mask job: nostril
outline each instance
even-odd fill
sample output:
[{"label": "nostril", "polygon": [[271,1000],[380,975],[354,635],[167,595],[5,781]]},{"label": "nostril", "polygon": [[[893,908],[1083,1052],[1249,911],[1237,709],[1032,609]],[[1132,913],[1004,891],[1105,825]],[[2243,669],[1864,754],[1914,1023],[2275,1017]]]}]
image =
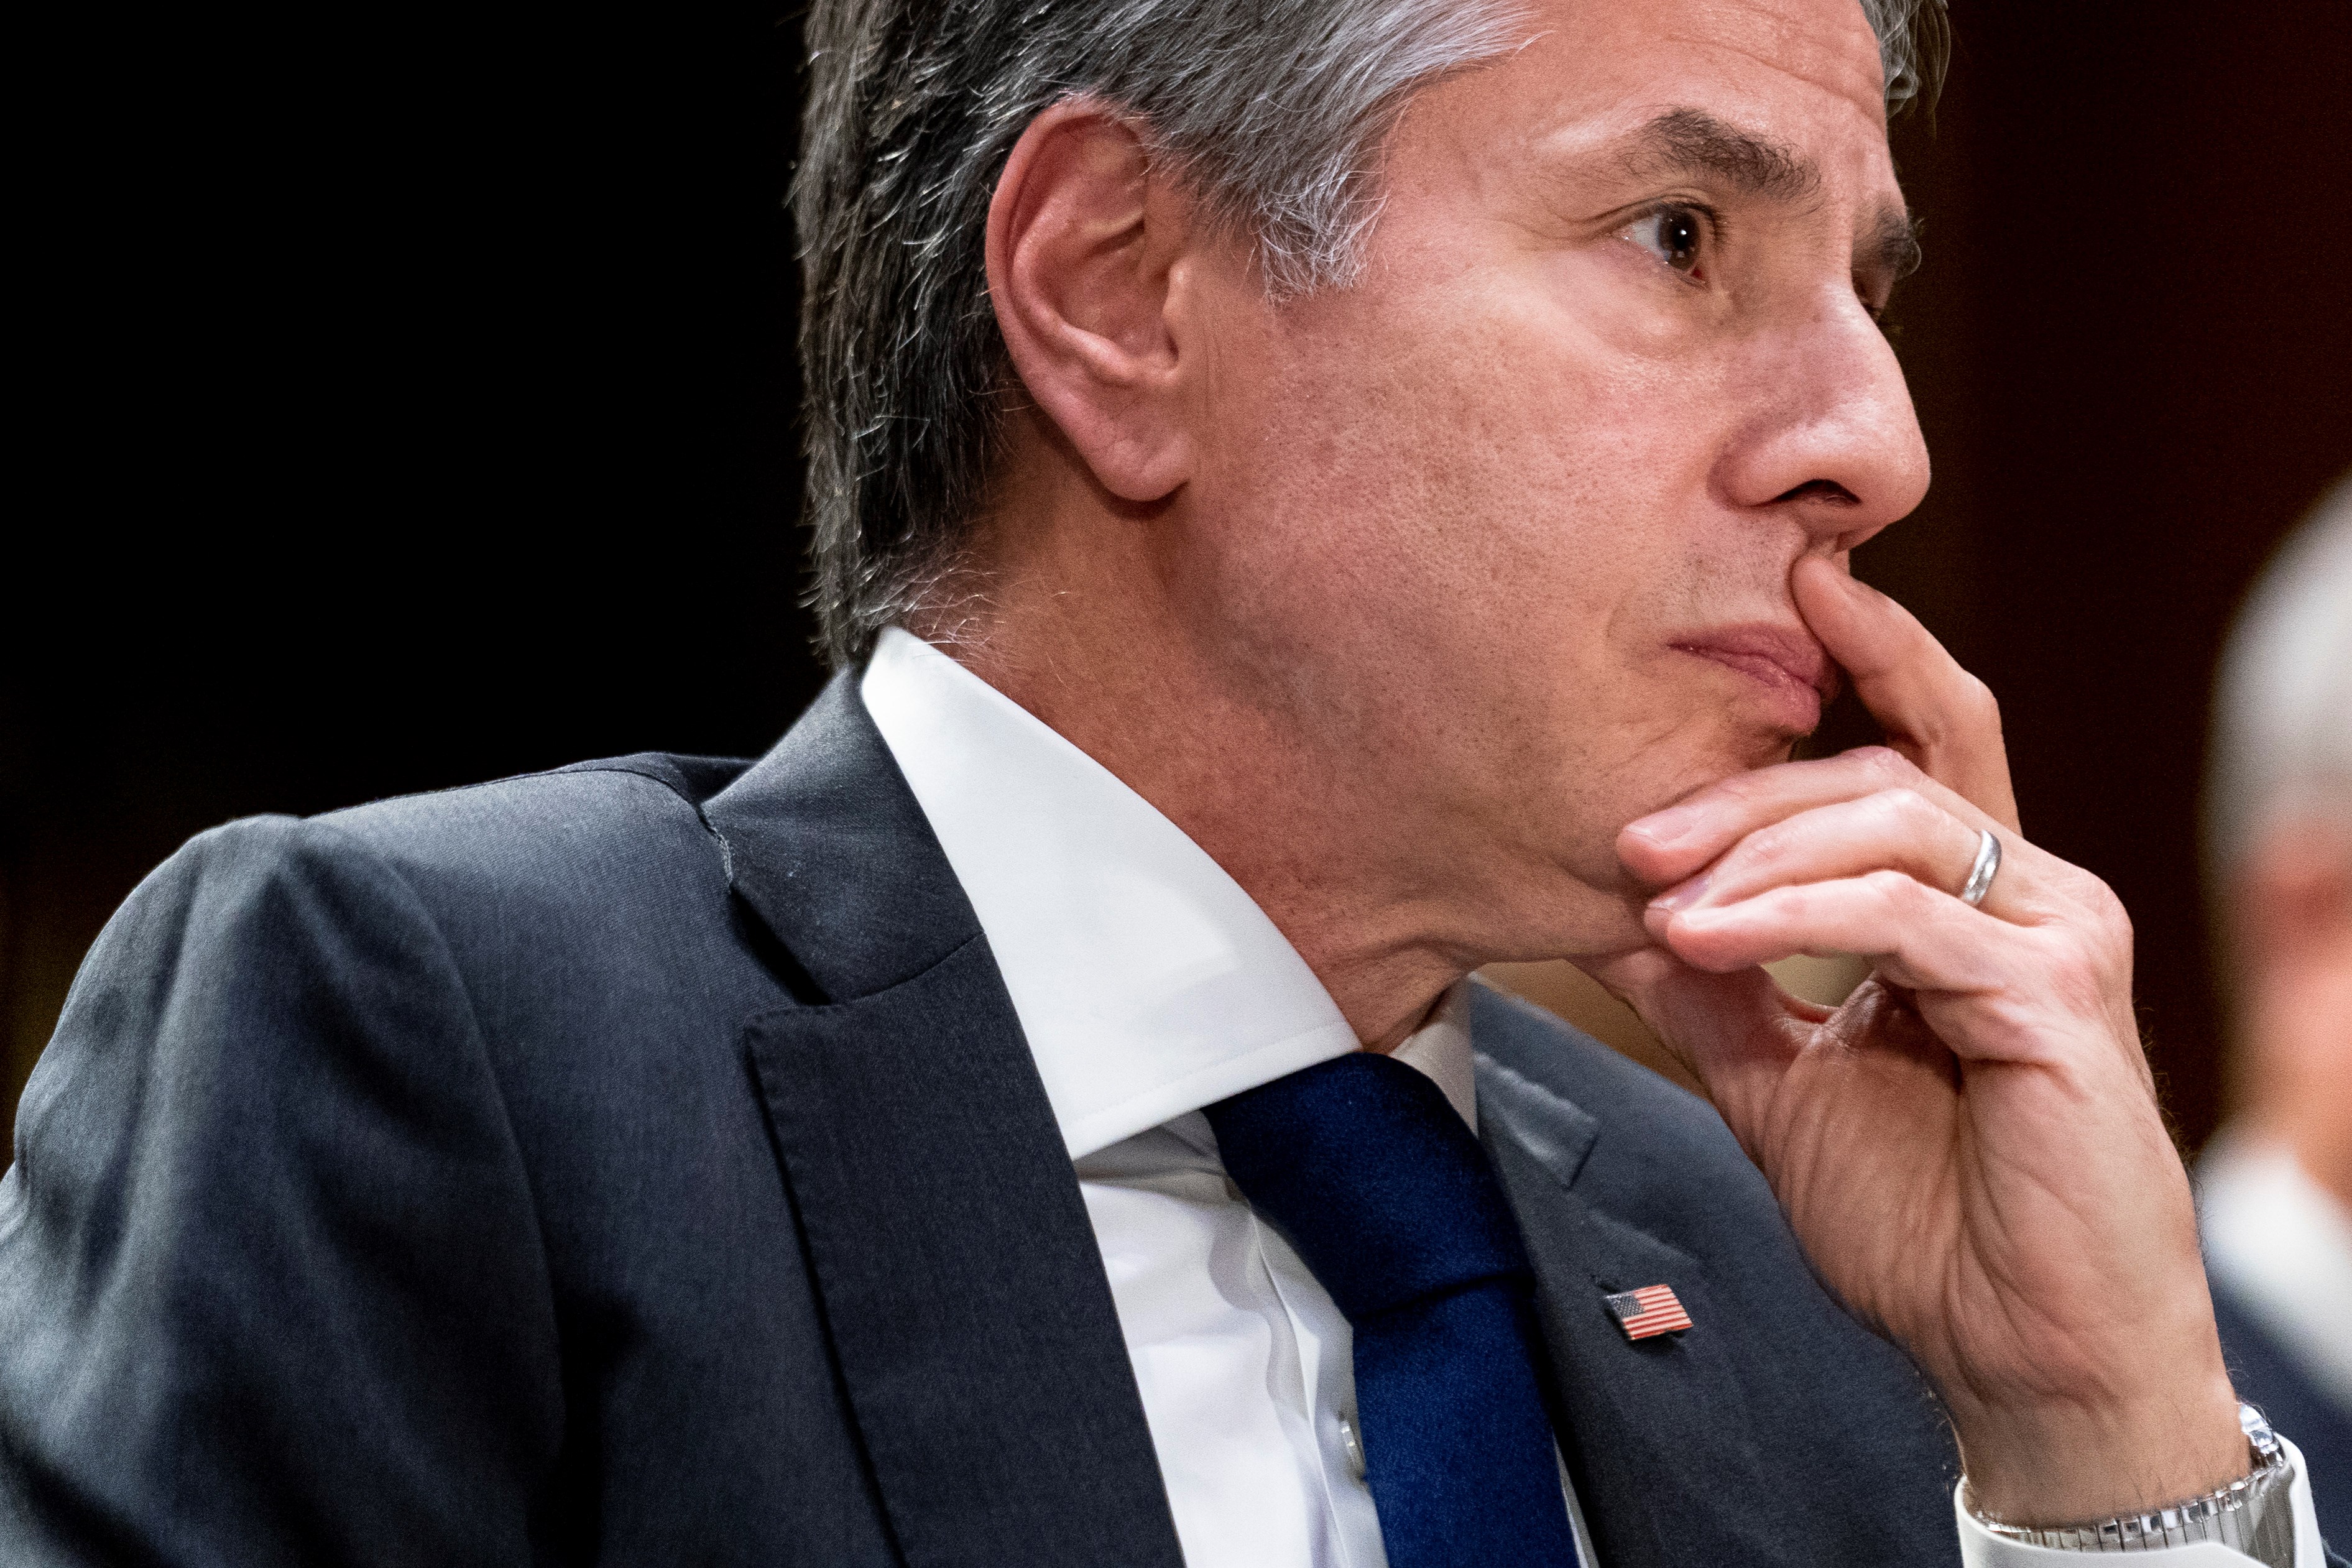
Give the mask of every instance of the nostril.
[{"label": "nostril", "polygon": [[1824,479],[1813,479],[1801,484],[1775,498],[1775,502],[1819,500],[1843,505],[1859,505],[1858,499],[1843,485]]}]

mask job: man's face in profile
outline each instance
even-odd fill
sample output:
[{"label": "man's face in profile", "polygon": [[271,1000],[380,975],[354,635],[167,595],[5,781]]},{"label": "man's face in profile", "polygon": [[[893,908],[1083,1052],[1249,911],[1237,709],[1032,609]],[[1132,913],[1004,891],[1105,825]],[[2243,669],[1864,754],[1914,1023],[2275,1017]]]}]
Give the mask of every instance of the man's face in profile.
[{"label": "man's face in profile", "polygon": [[[1560,0],[1534,14],[1533,40],[1515,55],[1433,86],[1412,102],[1391,145],[1384,204],[1360,284],[1269,309],[1245,272],[1203,280],[1218,350],[1193,418],[1203,436],[1190,499],[1213,543],[1199,556],[1233,656],[1327,731],[1418,820],[1445,824],[1445,854],[1489,879],[1499,866],[1550,867],[1592,887],[1625,887],[1610,841],[1620,826],[1716,778],[1783,759],[1836,678],[1790,599],[1790,569],[1807,552],[1837,557],[1918,503],[1928,466],[1900,370],[1874,320],[1912,247],[1886,142],[1878,47],[1856,0]],[[1590,940],[1642,940],[1630,907],[1554,916]]]}]

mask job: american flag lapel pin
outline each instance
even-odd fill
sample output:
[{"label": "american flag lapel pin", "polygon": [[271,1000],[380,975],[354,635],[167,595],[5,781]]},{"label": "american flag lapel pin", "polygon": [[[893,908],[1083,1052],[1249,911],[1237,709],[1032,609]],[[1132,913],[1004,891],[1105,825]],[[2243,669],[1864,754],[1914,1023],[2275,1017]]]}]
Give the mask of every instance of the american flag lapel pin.
[{"label": "american flag lapel pin", "polygon": [[1636,1341],[1690,1329],[1693,1323],[1670,1286],[1660,1284],[1607,1296],[1606,1303],[1630,1342]]}]

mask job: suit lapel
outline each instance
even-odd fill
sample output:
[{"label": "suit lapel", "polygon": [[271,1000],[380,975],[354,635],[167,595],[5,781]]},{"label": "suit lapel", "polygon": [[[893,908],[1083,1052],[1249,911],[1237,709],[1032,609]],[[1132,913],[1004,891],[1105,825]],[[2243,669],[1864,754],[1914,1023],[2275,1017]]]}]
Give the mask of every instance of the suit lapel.
[{"label": "suit lapel", "polygon": [[914,1568],[1020,1563],[1051,1568],[1116,1562],[1181,1568],[1181,1552],[1097,1245],[1040,1079],[984,937],[922,815],[845,675],[836,679],[782,743],[705,808],[727,851],[730,881],[759,927],[772,936],[785,981],[806,1003],[751,1019],[745,1037],[846,1391],[898,1545]]},{"label": "suit lapel", "polygon": [[[1695,1258],[1589,1204],[1576,1190],[1576,1178],[1604,1129],[1569,1100],[1499,1064],[1485,1061],[1478,1079],[1481,1132],[1518,1220],[1537,1278],[1539,1313],[1555,1380],[1564,1455],[1605,1568],[1655,1568],[1689,1563],[1803,1563],[1804,1547],[1767,1528],[1777,1512],[1737,1376],[1722,1342],[1706,1331],[1714,1317],[1705,1272]],[[1604,1304],[1607,1294],[1656,1284],[1672,1286],[1696,1325],[1685,1333],[1629,1342]]]}]

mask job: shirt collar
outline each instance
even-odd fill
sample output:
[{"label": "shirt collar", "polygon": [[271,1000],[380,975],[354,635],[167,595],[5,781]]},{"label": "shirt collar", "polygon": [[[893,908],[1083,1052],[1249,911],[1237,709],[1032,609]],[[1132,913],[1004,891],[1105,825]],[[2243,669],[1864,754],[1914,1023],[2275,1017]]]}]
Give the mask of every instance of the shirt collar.
[{"label": "shirt collar", "polygon": [[2201,1236],[2215,1281],[2233,1287],[2242,1300],[2301,1361],[2321,1384],[2352,1405],[2352,1346],[2341,1331],[2343,1303],[2352,1297],[2352,1215],[2310,1175],[2290,1147],[2226,1128],[2200,1157],[2195,1172]]},{"label": "shirt collar", "polygon": [[[1066,1143],[1074,1160],[1229,1096],[1358,1048],[1356,1037],[1305,962],[1244,890],[1175,825],[1094,759],[959,663],[902,628],[884,630],[861,680],[861,696],[971,902],[1022,1024]],[[1469,1046],[1458,994],[1399,1055],[1433,1078],[1468,1117]]]},{"label": "shirt collar", "polygon": [[1475,1131],[1476,1128],[1475,1058],[1470,1031],[1471,982],[1465,978],[1451,987],[1422,1026],[1393,1050],[1394,1058],[1416,1068],[1437,1085],[1457,1114]]}]

